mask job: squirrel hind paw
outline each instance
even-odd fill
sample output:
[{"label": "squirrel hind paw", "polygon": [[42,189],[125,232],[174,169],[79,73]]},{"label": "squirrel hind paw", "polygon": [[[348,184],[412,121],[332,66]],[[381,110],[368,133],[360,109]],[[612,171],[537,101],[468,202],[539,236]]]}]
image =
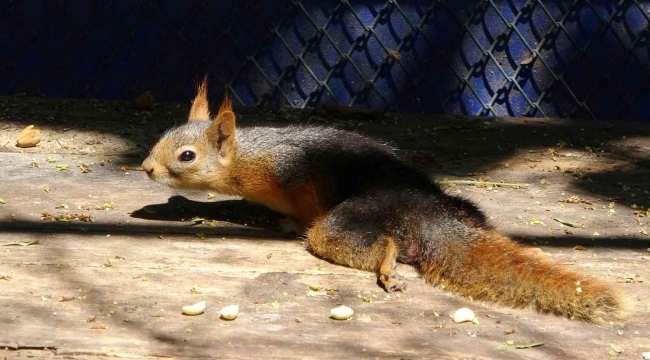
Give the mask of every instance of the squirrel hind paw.
[{"label": "squirrel hind paw", "polygon": [[385,291],[389,293],[398,292],[403,292],[405,291],[407,287],[407,283],[400,281],[399,281],[394,277],[388,277],[380,276],[378,279],[380,284],[384,287]]}]

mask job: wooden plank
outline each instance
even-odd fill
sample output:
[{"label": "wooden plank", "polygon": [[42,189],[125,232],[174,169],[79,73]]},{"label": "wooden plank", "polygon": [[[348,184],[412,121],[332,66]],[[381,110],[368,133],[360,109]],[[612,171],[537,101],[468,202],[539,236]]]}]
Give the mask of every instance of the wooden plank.
[{"label": "wooden plank", "polygon": [[[119,168],[139,166],[141,156],[106,156],[99,153],[137,153],[153,141],[149,118],[179,112],[165,105],[146,115],[111,104],[83,102],[83,111],[71,111],[75,102],[67,103],[61,125],[39,120],[53,101],[39,100],[12,111],[0,139],[7,147],[0,150],[0,196],[7,202],[0,206],[0,244],[23,240],[39,240],[37,245],[0,247],[0,356],[8,358],[202,358],[306,358],[507,359],[610,358],[610,342],[624,348],[623,357],[637,357],[649,343],[650,292],[643,281],[650,274],[646,218],[639,218],[632,206],[648,205],[647,182],[650,126],[627,124],[583,124],[578,122],[390,115],[400,126],[336,122],[337,126],[354,127],[371,134],[392,138],[437,179],[489,178],[492,182],[527,183],[530,187],[517,189],[460,185],[448,190],[476,201],[500,230],[551,255],[552,260],[612,282],[626,292],[632,306],[628,322],[597,326],[471,301],[425,284],[412,267],[401,265],[398,269],[409,285],[405,294],[385,296],[372,274],[338,266],[314,257],[305,250],[301,238],[280,233],[275,221],[282,217],[263,208],[235,199],[163,188],[147,180],[142,172]],[[44,128],[45,143],[21,153],[11,146],[11,137],[28,118]],[[310,117],[308,112],[273,113],[243,113],[244,123],[267,120]],[[453,324],[447,315],[464,305],[473,309],[481,320],[479,324]],[[94,223],[41,221],[43,211],[55,215],[79,213],[92,216]],[[356,309],[351,321],[340,322],[328,318],[329,309],[342,303]],[[209,302],[205,314],[195,317],[182,316],[180,307],[201,299]],[[498,352],[493,349],[509,339],[519,344],[544,341],[544,347]],[[232,303],[241,305],[241,316],[231,323],[219,319],[219,308]],[[554,146],[558,140],[582,139],[594,147],[600,143],[606,152],[585,149],[583,144],[570,147]],[[311,284],[333,289],[332,296],[306,296]],[[592,204],[557,202],[575,194]],[[93,119],[82,128],[62,131],[89,116]],[[554,217],[586,226],[574,228],[559,224]],[[127,118],[126,128],[116,130],[114,118]],[[197,226],[187,221],[197,215],[210,221]],[[79,161],[88,164],[93,173],[82,173],[76,166]],[[541,220],[545,225],[531,225],[530,220]],[[56,169],[66,163],[71,170]],[[168,116],[159,128],[167,128]],[[110,212],[102,207],[113,202]],[[190,291],[195,284],[200,294]],[[40,167],[32,167],[33,157]],[[107,329],[91,329],[104,324]]]},{"label": "wooden plank", "polygon": [[[605,338],[630,350],[645,338],[649,320],[641,316],[647,309],[636,309],[637,319],[622,328],[617,325],[601,327],[479,303],[473,303],[424,284],[410,267],[402,265],[399,270],[409,284],[407,292],[401,295],[391,294],[389,299],[377,286],[373,274],[333,265],[309,255],[299,243],[256,239],[201,239],[188,235],[176,235],[161,240],[155,237],[51,234],[39,234],[39,245],[5,248],[0,257],[0,269],[12,279],[0,282],[5,297],[0,300],[1,312],[0,346],[55,348],[57,354],[129,354],[149,356],[209,357],[219,355],[226,358],[265,356],[269,358],[361,358],[401,356],[418,358],[492,355],[495,359],[522,353],[531,358],[592,356],[607,351]],[[616,272],[634,273],[648,277],[647,259],[627,250],[616,252]],[[490,350],[508,338],[518,342],[547,341],[542,350],[512,351],[502,355]],[[481,320],[480,325],[453,324],[447,315],[460,306],[472,306]],[[328,319],[329,310],[341,302],[357,310],[352,321],[343,322]],[[180,306],[204,299],[209,303],[206,313],[196,317],[182,316]],[[219,308],[232,303],[241,305],[241,314],[234,322],[219,320]],[[609,251],[562,253],[562,259],[571,259],[581,268],[595,253],[605,256]],[[337,289],[333,296],[307,297],[310,285]],[[605,263],[593,273],[605,272],[615,263],[610,257]],[[639,284],[620,284],[627,290],[639,290]],[[504,336],[504,331],[517,328],[514,336]],[[92,330],[98,325],[108,325],[107,330]],[[615,335],[618,329],[624,329],[625,337]],[[21,234],[19,238],[30,238],[35,234]],[[194,285],[201,294],[193,294],[191,290]],[[0,243],[10,239],[3,233]],[[373,300],[366,303],[359,295]],[[63,297],[75,300],[59,302]],[[433,331],[439,323],[445,327]]]}]

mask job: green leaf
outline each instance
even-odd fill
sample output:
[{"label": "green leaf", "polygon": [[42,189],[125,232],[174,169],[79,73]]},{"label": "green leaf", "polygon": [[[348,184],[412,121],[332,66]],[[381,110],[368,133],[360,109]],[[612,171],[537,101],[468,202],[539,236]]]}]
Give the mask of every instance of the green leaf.
[{"label": "green leaf", "polygon": [[619,346],[616,345],[612,343],[610,343],[609,346],[614,352],[619,353],[619,354],[623,352],[623,349]]},{"label": "green leaf", "polygon": [[530,221],[529,219],[529,224],[534,225],[541,225],[546,226],[544,222],[540,220],[532,219]]},{"label": "green leaf", "polygon": [[495,350],[500,351],[504,351],[508,350],[510,346],[504,343],[500,345],[495,348]]},{"label": "green leaf", "polygon": [[0,204],[5,204],[5,200],[4,199],[0,197]]},{"label": "green leaf", "polygon": [[204,218],[199,217],[195,217],[191,219],[190,218],[190,222],[194,223],[195,224],[201,223],[207,220]]},{"label": "green leaf", "polygon": [[544,342],[535,342],[533,343],[520,345],[516,345],[516,349],[523,349],[536,347],[544,345]]},{"label": "green leaf", "polygon": [[3,246],[11,246],[15,245],[20,246],[26,246],[38,244],[39,241],[37,240],[31,240],[27,241],[19,241],[11,242],[3,244]]},{"label": "green leaf", "polygon": [[576,224],[566,221],[562,220],[558,218],[554,218],[552,219],[564,225],[576,228],[582,228],[585,226]]},{"label": "green leaf", "polygon": [[69,165],[65,164],[61,164],[63,165],[58,165],[55,167],[62,171],[69,170]]}]

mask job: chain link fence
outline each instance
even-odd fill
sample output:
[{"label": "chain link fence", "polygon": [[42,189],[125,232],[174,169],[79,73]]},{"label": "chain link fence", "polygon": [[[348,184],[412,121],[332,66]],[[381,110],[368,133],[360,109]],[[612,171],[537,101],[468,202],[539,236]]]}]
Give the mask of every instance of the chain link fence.
[{"label": "chain link fence", "polygon": [[411,112],[467,114],[471,115],[650,120],[650,2],[634,0],[409,0],[234,0],[206,1],[132,0],[0,0],[0,93],[107,99],[130,99],[149,89],[161,101],[187,101],[193,96],[197,79],[208,73],[212,100],[227,88],[238,103],[246,106],[265,105],[307,108],[326,101],[354,107]]}]

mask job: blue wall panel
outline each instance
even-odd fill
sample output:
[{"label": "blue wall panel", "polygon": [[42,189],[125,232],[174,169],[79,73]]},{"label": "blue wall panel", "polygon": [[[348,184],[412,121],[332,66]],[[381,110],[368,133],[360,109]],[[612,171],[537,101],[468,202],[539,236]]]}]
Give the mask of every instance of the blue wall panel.
[{"label": "blue wall panel", "polygon": [[209,1],[136,0],[0,0],[0,94],[24,93],[52,97],[89,97],[101,99],[130,99],[149,89],[161,101],[189,101],[199,78],[208,73],[213,100],[227,87],[240,105],[286,105],[305,109],[325,100],[355,107],[431,113],[453,113],[477,115],[650,120],[650,0],[487,0],[231,0]]}]

